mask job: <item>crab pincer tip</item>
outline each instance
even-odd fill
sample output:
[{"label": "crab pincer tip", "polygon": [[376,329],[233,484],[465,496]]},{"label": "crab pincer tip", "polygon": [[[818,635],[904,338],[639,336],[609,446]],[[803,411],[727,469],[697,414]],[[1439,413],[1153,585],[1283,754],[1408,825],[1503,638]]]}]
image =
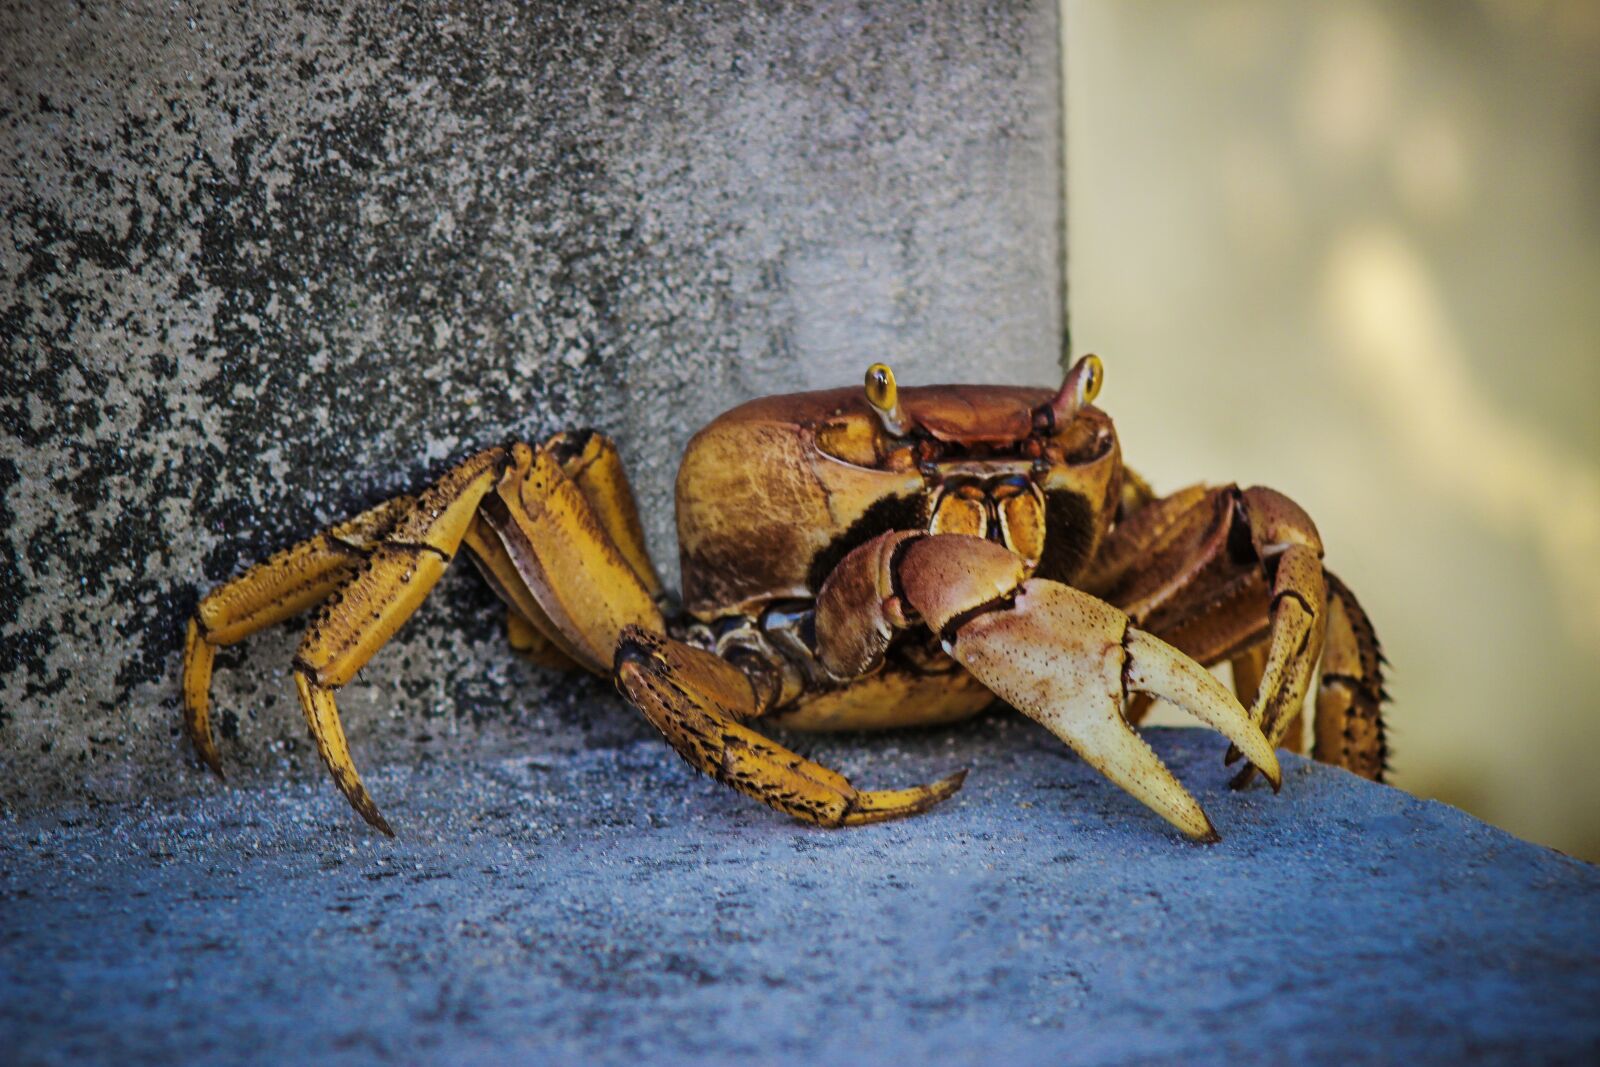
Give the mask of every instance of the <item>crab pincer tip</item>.
[{"label": "crab pincer tip", "polygon": [[1222,839],[1209,817],[1204,812],[1200,812],[1200,819],[1203,824],[1203,830],[1198,833],[1191,833],[1187,830],[1183,831],[1193,843],[1204,845],[1212,845],[1220,843]]}]

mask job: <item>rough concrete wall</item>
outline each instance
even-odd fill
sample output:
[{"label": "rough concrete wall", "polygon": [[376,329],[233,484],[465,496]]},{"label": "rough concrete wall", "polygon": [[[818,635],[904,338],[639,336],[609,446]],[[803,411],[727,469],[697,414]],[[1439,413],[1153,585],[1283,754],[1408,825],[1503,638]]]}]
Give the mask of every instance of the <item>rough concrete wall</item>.
[{"label": "rough concrete wall", "polygon": [[[7,6],[0,15],[0,335],[5,343],[0,410],[0,801],[16,807],[78,789],[93,799],[200,783],[176,728],[179,631],[199,592],[273,550],[439,472],[451,458],[493,443],[591,424],[617,437],[634,475],[657,558],[674,575],[670,477],[691,430],[730,403],[753,395],[854,381],[867,361],[888,358],[904,380],[1051,380],[1060,329],[1058,59],[1052,2],[770,6],[731,4],[506,7],[491,5],[93,3]],[[360,763],[512,736],[532,750],[613,741],[642,729],[599,682],[541,674],[504,650],[493,600],[474,574],[454,574],[341,698]],[[285,670],[299,630],[285,625],[219,657],[215,694],[227,766],[277,772],[313,761]]]}]

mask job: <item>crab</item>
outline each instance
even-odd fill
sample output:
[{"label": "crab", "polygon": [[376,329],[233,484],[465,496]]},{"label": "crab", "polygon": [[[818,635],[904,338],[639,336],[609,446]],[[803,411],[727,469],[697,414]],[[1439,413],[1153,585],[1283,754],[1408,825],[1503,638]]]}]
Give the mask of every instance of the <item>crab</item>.
[{"label": "crab", "polygon": [[[1124,463],[1111,419],[1093,404],[1105,379],[1102,361],[1091,354],[1075,362],[1059,389],[956,385],[901,389],[888,366],[873,364],[862,387],[756,399],[722,414],[691,439],[676,478],[683,609],[674,610],[647,552],[636,505],[613,442],[596,431],[559,432],[537,447],[520,442],[475,453],[416,496],[399,496],[273,556],[205,595],[187,628],[182,685],[185,729],[203,763],[222,775],[210,725],[209,687],[216,648],[316,607],[293,664],[294,685],[319,754],[345,797],[372,827],[393,836],[352,762],[334,696],[412,614],[463,547],[506,608],[509,644],[539,665],[605,674],[692,767],[777,810],[822,827],[854,826],[923,813],[959,790],[967,771],[905,789],[867,790],[756,732],[761,723],[798,731],[861,730],[955,722],[1002,701],[1040,723],[1097,770],[1194,841],[1220,840],[1212,821],[1135,730],[1155,697],[1179,706],[1230,740],[1227,762],[1247,761],[1231,784],[1243,787],[1258,770],[1276,790],[1283,782],[1275,748],[1303,743],[1302,708],[1319,662],[1312,756],[1378,781],[1384,773],[1382,659],[1372,625],[1349,589],[1324,567],[1317,527],[1297,504],[1272,489],[1198,485],[1160,497]],[[1231,662],[1233,692],[1207,667]]]}]

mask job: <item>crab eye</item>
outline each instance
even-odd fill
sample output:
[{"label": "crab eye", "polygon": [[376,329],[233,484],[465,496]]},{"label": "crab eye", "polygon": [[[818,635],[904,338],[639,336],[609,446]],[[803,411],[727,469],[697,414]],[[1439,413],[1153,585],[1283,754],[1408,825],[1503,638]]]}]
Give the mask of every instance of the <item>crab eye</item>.
[{"label": "crab eye", "polygon": [[865,391],[868,402],[878,411],[891,411],[897,404],[897,386],[892,370],[886,364],[876,363],[868,368],[865,378]]},{"label": "crab eye", "polygon": [[1078,366],[1084,368],[1085,376],[1082,387],[1082,404],[1092,403],[1100,393],[1104,376],[1103,363],[1097,355],[1090,354],[1083,357]]},{"label": "crab eye", "polygon": [[1070,422],[1079,409],[1093,402],[1100,392],[1104,375],[1103,364],[1097,355],[1089,354],[1081,358],[1068,373],[1057,395],[1048,403],[1035,411],[1034,422],[1036,429],[1050,433]]},{"label": "crab eye", "polygon": [[864,384],[866,400],[877,414],[885,430],[895,436],[903,436],[907,430],[906,419],[898,401],[898,391],[893,371],[884,363],[875,363],[867,370]]}]

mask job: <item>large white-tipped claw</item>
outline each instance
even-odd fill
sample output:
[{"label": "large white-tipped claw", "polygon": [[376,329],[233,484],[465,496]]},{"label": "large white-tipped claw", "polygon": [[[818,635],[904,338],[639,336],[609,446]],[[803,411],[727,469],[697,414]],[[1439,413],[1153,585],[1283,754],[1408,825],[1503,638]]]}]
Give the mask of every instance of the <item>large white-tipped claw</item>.
[{"label": "large white-tipped claw", "polygon": [[1181,651],[1143,631],[1130,627],[1123,643],[1128,657],[1124,677],[1129,688],[1157,696],[1183,708],[1224,735],[1265,775],[1276,791],[1282,787],[1281,769],[1272,745],[1233,695],[1218,679]]},{"label": "large white-tipped claw", "polygon": [[963,622],[948,645],[952,655],[997,695],[1045,726],[1098,771],[1194,840],[1213,843],[1220,838],[1203,810],[1127,722],[1122,712],[1125,616],[1102,601],[1059,583],[1036,579],[1025,582],[1012,605],[981,613]]},{"label": "large white-tipped claw", "polygon": [[1072,707],[1056,703],[1042,712],[1022,709],[1046,726],[1094,768],[1192,839],[1213,844],[1221,839],[1203,809],[1123,717],[1115,702],[1103,702],[1093,709],[1084,706]]}]

